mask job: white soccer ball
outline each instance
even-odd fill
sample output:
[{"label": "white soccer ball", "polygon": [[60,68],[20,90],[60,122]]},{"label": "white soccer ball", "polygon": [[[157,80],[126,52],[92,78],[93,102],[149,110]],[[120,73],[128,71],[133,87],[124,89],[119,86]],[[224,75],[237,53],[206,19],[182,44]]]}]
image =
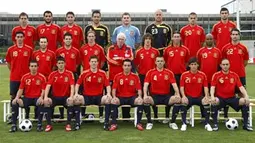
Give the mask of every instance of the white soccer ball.
[{"label": "white soccer ball", "polygon": [[21,121],[19,125],[19,129],[24,132],[29,132],[32,128],[32,122],[30,120],[26,119],[25,119]]},{"label": "white soccer ball", "polygon": [[233,118],[229,118],[226,122],[225,124],[227,129],[232,130],[234,130],[238,128],[238,121],[237,120]]}]

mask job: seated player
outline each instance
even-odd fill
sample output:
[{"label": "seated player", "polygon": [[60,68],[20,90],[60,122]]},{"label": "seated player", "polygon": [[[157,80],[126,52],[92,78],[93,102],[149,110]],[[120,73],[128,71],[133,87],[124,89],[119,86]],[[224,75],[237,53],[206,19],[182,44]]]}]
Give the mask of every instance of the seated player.
[{"label": "seated player", "polygon": [[[248,117],[249,103],[250,105],[249,98],[247,92],[244,87],[243,87],[238,75],[234,72],[230,71],[229,69],[231,65],[228,59],[222,59],[220,67],[221,65],[222,70],[214,74],[212,78],[211,87],[210,93],[211,93],[212,110],[213,124],[214,122],[213,129],[215,131],[219,130],[217,120],[218,110],[228,105],[238,112],[241,108],[243,120],[243,129],[249,131],[253,131],[252,127],[248,125]],[[235,96],[235,92],[236,88],[238,88],[242,94],[243,97],[237,97]]]},{"label": "seated player", "polygon": [[[147,72],[145,79],[143,90],[144,90],[144,110],[146,114],[147,120],[146,130],[151,130],[153,126],[153,124],[151,118],[151,112],[150,105],[168,105],[170,106],[176,103],[180,103],[181,98],[180,97],[178,88],[173,72],[165,68],[164,67],[165,62],[163,57],[157,57],[156,60],[155,65],[156,63],[156,68],[151,70]],[[175,95],[171,95],[170,89],[170,85],[172,85],[175,92]],[[150,95],[148,95],[148,90],[150,84],[150,92],[149,90]]]},{"label": "seated player", "polygon": [[[112,119],[111,126],[109,130],[113,131],[117,129],[117,123],[116,119],[118,114],[117,110],[119,105],[126,105],[137,106],[137,121],[136,128],[142,132],[143,128],[141,122],[142,115],[143,109],[143,104],[141,86],[139,77],[135,74],[131,72],[132,64],[131,65],[131,60],[127,59],[126,58],[123,62],[123,72],[119,73],[120,74],[115,75],[113,82],[112,90],[112,94],[113,98],[111,102],[111,115]],[[109,119],[104,119],[107,120]]]},{"label": "seated player", "polygon": [[[89,61],[90,69],[85,70],[80,76],[76,84],[75,89],[75,94],[74,101],[76,105],[105,105],[105,118],[106,118],[105,122],[104,129],[108,130],[108,126],[110,111],[110,103],[112,98],[111,97],[110,92],[111,90],[109,80],[107,76],[106,75],[105,71],[98,69],[99,60],[97,56],[95,55],[90,57]],[[80,85],[84,86],[83,87],[83,96],[78,94]],[[103,95],[103,91],[106,86],[106,95]]]},{"label": "seated player", "polygon": [[[53,71],[49,76],[48,82],[46,87],[45,92],[44,100],[45,110],[47,113],[46,120],[47,118],[47,125],[45,131],[48,132],[52,130],[51,118],[52,112],[55,106],[57,105],[61,105],[67,108],[67,123],[65,129],[66,131],[70,131],[72,130],[71,123],[71,119],[73,116],[73,111],[75,114],[76,124],[74,130],[78,130],[80,127],[80,111],[73,107],[74,103],[73,99],[74,91],[74,77],[72,72],[65,69],[65,60],[63,57],[59,56],[57,59],[57,65],[58,69],[57,71]],[[50,88],[52,90],[52,94],[51,92],[49,97]]]},{"label": "seated player", "polygon": [[[212,129],[209,123],[209,119],[210,103],[209,98],[210,100],[208,89],[207,77],[204,73],[198,70],[199,65],[197,60],[198,59],[193,57],[189,60],[188,65],[189,67],[189,71],[184,72],[181,76],[180,85],[180,90],[182,97],[182,101],[181,99],[182,107],[181,105],[179,109],[178,108],[174,108],[173,112],[173,116],[174,115],[170,124],[169,127],[173,129],[178,129],[177,125],[175,123],[178,111],[179,111],[180,108],[182,112],[182,122],[181,131],[186,131],[187,127],[186,119],[187,111],[191,106],[195,105],[202,106],[204,107],[202,111],[205,116],[205,129],[208,131],[212,131]],[[203,91],[204,93],[205,96],[203,96]]]},{"label": "seated player", "polygon": [[[14,132],[17,131],[17,127],[16,125],[18,113],[18,108],[21,107],[27,108],[30,106],[38,106],[38,108],[37,112],[39,116],[38,119],[37,131],[42,131],[42,123],[43,111],[42,113],[43,105],[43,101],[44,91],[46,80],[45,76],[37,72],[38,68],[38,64],[36,61],[32,60],[29,65],[30,73],[25,74],[22,78],[21,81],[21,85],[20,83],[19,89],[15,98],[12,102],[12,126],[10,130],[10,132]],[[24,97],[20,98],[22,95],[23,93]]]}]

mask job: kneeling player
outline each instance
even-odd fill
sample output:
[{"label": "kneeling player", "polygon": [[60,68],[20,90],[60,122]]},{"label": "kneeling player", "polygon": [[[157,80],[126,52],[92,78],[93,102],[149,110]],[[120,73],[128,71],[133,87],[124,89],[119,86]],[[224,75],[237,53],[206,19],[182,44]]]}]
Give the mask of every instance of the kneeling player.
[{"label": "kneeling player", "polygon": [[[230,66],[230,63],[228,59],[222,59],[220,67],[221,65],[222,70],[214,74],[212,79],[211,88],[211,94],[213,123],[214,123],[213,130],[217,131],[218,129],[218,124],[217,120],[218,110],[228,105],[232,107],[234,110],[239,111],[241,108],[243,120],[243,129],[249,131],[253,131],[252,126],[251,128],[248,124],[248,117],[249,103],[250,105],[249,98],[247,92],[240,81],[240,80],[237,74],[229,70]],[[235,96],[235,90],[237,86],[243,96],[239,98]]]},{"label": "kneeling player", "polygon": [[[37,112],[39,116],[38,117],[38,122],[37,131],[42,131],[42,120],[43,114],[42,110],[44,91],[46,80],[46,78],[41,74],[37,72],[38,66],[37,62],[35,61],[30,61],[29,67],[30,71],[31,72],[26,74],[22,77],[21,81],[21,85],[20,83],[19,89],[15,98],[12,102],[12,118],[13,124],[10,130],[10,132],[14,132],[17,131],[17,127],[16,125],[18,113],[18,108],[21,107],[27,108],[30,106],[38,106],[38,108]],[[23,92],[24,90],[24,97],[20,98],[22,96]]]},{"label": "kneeling player", "polygon": [[[182,106],[180,107],[182,112],[182,123],[181,131],[186,131],[187,127],[186,122],[186,117],[187,111],[191,106],[196,105],[197,105],[204,108],[203,113],[205,116],[205,129],[208,131],[212,131],[212,129],[209,123],[209,113],[210,109],[209,96],[207,79],[206,75],[202,72],[198,70],[199,64],[198,66],[198,62],[196,58],[191,58],[188,63],[189,67],[190,70],[182,74],[180,84],[180,89],[182,97]],[[171,122],[170,127],[174,129],[178,129],[177,125],[175,124],[175,120],[177,116],[178,110],[179,112],[178,106],[176,110],[176,108],[174,108],[173,113],[175,115]],[[204,98],[203,93],[203,91],[205,96]]]},{"label": "kneeling player", "polygon": [[142,124],[140,123],[142,116],[143,108],[143,104],[141,86],[139,78],[137,75],[131,72],[132,65],[131,64],[131,60],[127,59],[126,58],[123,62],[123,72],[117,74],[114,78],[112,90],[112,94],[113,98],[111,102],[111,109],[112,115],[111,113],[112,119],[112,124],[109,130],[113,131],[117,129],[117,123],[116,119],[118,114],[117,111],[118,106],[122,105],[126,105],[137,106],[137,121],[136,128],[139,130],[143,130]]},{"label": "kneeling player", "polygon": [[[146,129],[148,130],[152,129],[153,125],[151,118],[151,114],[150,105],[168,105],[170,106],[176,103],[180,103],[181,98],[180,97],[178,87],[173,73],[169,70],[164,68],[164,66],[165,62],[163,57],[157,57],[156,60],[156,68],[151,70],[147,72],[145,79],[144,86],[143,91],[144,89],[144,110],[146,114],[148,124],[147,122]],[[175,92],[175,95],[170,95],[170,87],[171,83]],[[150,92],[151,96],[148,95],[148,88],[150,84]]]},{"label": "kneeling player", "polygon": [[[75,87],[75,91],[76,93],[74,99],[75,104],[80,105],[105,105],[105,122],[104,129],[108,130],[108,126],[110,111],[110,103],[112,98],[111,97],[110,92],[111,88],[110,87],[109,80],[106,75],[106,73],[102,70],[98,69],[98,63],[99,65],[98,57],[96,56],[91,56],[89,60],[90,69],[84,71],[80,76]],[[79,90],[79,88],[82,83],[83,87],[83,96],[82,96],[78,94]],[[107,94],[103,96],[103,92],[105,87],[106,87]]]},{"label": "kneeling player", "polygon": [[[47,117],[47,125],[45,131],[48,132],[52,130],[51,119],[52,112],[55,106],[57,105],[61,105],[67,108],[67,123],[65,128],[67,132],[72,130],[71,125],[71,119],[73,116],[73,112],[77,113],[76,114],[75,116],[76,122],[75,130],[79,129],[80,127],[80,113],[76,111],[74,111],[73,105],[74,85],[74,77],[72,72],[65,69],[65,59],[62,57],[58,57],[57,60],[57,64],[58,70],[51,73],[49,76],[48,82],[45,91],[44,103],[47,114],[46,119]],[[51,88],[52,90],[52,95],[50,98],[48,97],[50,89]]]}]

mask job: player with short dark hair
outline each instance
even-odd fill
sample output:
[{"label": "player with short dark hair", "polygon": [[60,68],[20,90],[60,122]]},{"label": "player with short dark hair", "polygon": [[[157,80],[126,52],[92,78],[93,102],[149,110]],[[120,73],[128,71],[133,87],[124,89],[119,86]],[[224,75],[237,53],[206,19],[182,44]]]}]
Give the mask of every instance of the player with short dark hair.
[{"label": "player with short dark hair", "polygon": [[[248,125],[248,113],[250,101],[246,90],[245,89],[240,80],[238,74],[230,70],[231,64],[229,60],[224,58],[221,62],[221,66],[222,70],[214,74],[212,80],[210,93],[211,93],[212,110],[213,114],[213,116],[212,114],[214,126],[213,124],[213,130],[217,131],[219,129],[218,126],[217,118],[218,114],[218,110],[226,106],[227,105],[231,106],[234,110],[238,112],[241,108],[243,120],[243,129],[249,131],[253,131],[252,127]],[[235,92],[236,88],[238,88],[242,94],[241,93],[241,97],[237,97],[235,96]]]},{"label": "player with short dark hair", "polygon": [[202,47],[205,40],[205,33],[203,27],[197,25],[197,14],[195,12],[191,12],[189,15],[188,20],[189,18],[189,24],[183,27],[182,27],[180,31],[182,40],[184,44],[190,51],[190,57],[195,57],[197,53],[198,50]]},{"label": "player with short dark hair", "polygon": [[117,129],[117,123],[116,119],[118,115],[117,108],[118,110],[118,106],[122,105],[126,105],[137,106],[137,122],[136,127],[137,129],[142,131],[143,129],[141,122],[142,115],[143,109],[143,103],[141,87],[140,81],[138,76],[135,74],[131,72],[132,65],[131,62],[133,62],[129,59],[125,59],[122,64],[123,72],[117,74],[114,78],[112,89],[112,96],[111,107],[112,113],[111,115],[112,119],[111,126],[109,130],[113,131]]},{"label": "player with short dark hair", "polygon": [[[47,118],[47,125],[45,131],[48,132],[52,130],[51,118],[52,112],[55,106],[58,105],[63,105],[66,109],[67,107],[67,123],[65,129],[66,131],[70,131],[72,130],[71,125],[71,120],[73,116],[73,113],[75,113],[76,124],[75,129],[79,129],[80,125],[80,114],[77,109],[73,107],[74,103],[73,99],[74,91],[74,77],[72,72],[65,69],[65,65],[66,63],[64,58],[60,56],[58,57],[57,58],[57,65],[58,69],[57,71],[53,71],[49,76],[47,84],[45,89],[44,102],[45,110],[47,113],[46,120]],[[49,97],[50,88],[52,90],[51,97]]]},{"label": "player with short dark hair", "polygon": [[[188,61],[190,56],[190,52],[188,48],[183,45],[182,45],[180,33],[179,32],[175,32],[173,35],[171,45],[170,45],[165,49],[163,54],[165,62],[166,62],[166,68],[172,71],[174,74],[175,79],[178,87],[179,87],[180,83],[180,78],[182,73],[186,71],[186,65]],[[163,121],[163,123],[168,123],[169,121],[169,117],[170,107],[167,107],[166,110],[166,120]],[[172,86],[171,87],[171,95],[174,95],[174,90]],[[180,106],[177,104],[176,103],[173,108],[177,108],[175,106]],[[173,113],[172,115],[174,115]]]},{"label": "player with short dark hair", "polygon": [[235,22],[229,20],[229,10],[227,8],[223,7],[220,11],[221,20],[215,24],[213,25],[212,32],[211,32],[215,41],[216,45],[217,48],[221,50],[222,50],[223,47],[230,42],[231,42],[231,36],[230,38],[231,32],[231,30],[234,28],[236,28],[236,23],[233,23]]},{"label": "player with short dark hair", "polygon": [[[81,27],[75,23],[75,14],[71,11],[70,11],[66,13],[66,18],[67,24],[62,27],[61,26],[61,31],[62,39],[65,39],[63,38],[64,34],[68,32],[72,34],[72,46],[78,49],[80,49],[80,48],[84,42],[84,35],[83,31]],[[63,43],[62,45],[64,45]]]},{"label": "player with short dark hair", "polygon": [[[173,72],[165,68],[164,67],[165,62],[163,57],[157,57],[155,62],[156,66],[156,68],[151,70],[147,72],[145,79],[143,90],[144,96],[144,110],[146,114],[147,120],[146,130],[151,130],[153,126],[152,119],[151,121],[151,116],[150,105],[168,105],[170,106],[176,103],[179,103],[181,99],[180,96],[177,84],[176,83]],[[171,85],[174,87],[175,95],[171,95],[170,86]],[[148,90],[150,87],[150,91]]]},{"label": "player with short dark hair", "polygon": [[[46,78],[42,74],[37,72],[38,67],[38,63],[34,60],[33,60],[29,62],[29,66],[30,72],[22,76],[21,81],[21,85],[20,83],[19,89],[15,98],[13,99],[12,104],[12,126],[10,130],[10,132],[16,132],[17,128],[16,124],[18,115],[18,108],[21,107],[27,108],[30,106],[38,106],[37,113],[39,115],[38,120],[37,131],[43,131],[42,127],[43,109],[43,103],[44,91],[46,82]],[[20,96],[24,95],[22,98]]]},{"label": "player with short dark hair", "polygon": [[[111,90],[109,80],[104,71],[99,69],[98,67],[99,61],[98,57],[95,55],[89,58],[89,60],[90,68],[84,71],[80,76],[76,84],[75,89],[75,98],[76,100],[74,101],[81,105],[105,105],[105,122],[104,129],[108,130],[108,125],[110,112],[111,94]],[[79,89],[80,85],[83,86],[83,90],[82,95],[79,95]],[[106,88],[106,92],[104,96],[104,88]]]},{"label": "player with short dark hair", "polygon": [[12,30],[12,40],[15,45],[16,41],[16,38],[15,40],[16,34],[17,31],[21,31],[23,32],[25,37],[24,41],[24,45],[25,44],[29,46],[32,47],[33,50],[35,47],[36,36],[37,36],[35,27],[32,26],[28,24],[28,17],[27,13],[23,12],[21,14],[20,12],[19,19],[19,26],[14,27]]},{"label": "player with short dark hair", "polygon": [[58,47],[58,43],[61,44],[62,40],[61,31],[60,27],[56,24],[53,23],[53,15],[51,11],[45,11],[43,15],[44,21],[44,23],[39,25],[36,29],[37,36],[37,40],[38,40],[42,37],[47,37],[48,41],[48,49],[54,52],[56,51]]},{"label": "player with short dark hair", "polygon": [[[188,65],[189,67],[189,71],[184,72],[181,76],[180,85],[180,91],[182,96],[182,100],[181,101],[182,105],[180,109],[182,112],[181,114],[182,118],[182,122],[181,131],[186,131],[187,127],[186,118],[187,111],[190,107],[194,105],[203,106],[204,108],[203,113],[205,116],[205,129],[208,131],[212,131],[212,129],[209,123],[210,100],[208,89],[208,84],[206,75],[202,72],[198,70],[199,65],[198,60],[194,57],[189,60]],[[172,120],[172,124],[176,125],[169,126],[174,129],[178,129],[177,125],[174,123],[177,116],[173,116],[176,117]],[[178,112],[178,110],[175,110],[173,114],[179,113]],[[202,95],[204,94],[205,96]]]},{"label": "player with short dark hair", "polygon": [[163,21],[163,14],[162,10],[157,10],[155,13],[155,22],[147,26],[144,33],[148,33],[152,34],[153,38],[153,44],[152,46],[159,50],[161,57],[163,54],[164,49],[168,46],[171,40],[172,36],[172,32],[173,32],[171,27],[165,23]]}]

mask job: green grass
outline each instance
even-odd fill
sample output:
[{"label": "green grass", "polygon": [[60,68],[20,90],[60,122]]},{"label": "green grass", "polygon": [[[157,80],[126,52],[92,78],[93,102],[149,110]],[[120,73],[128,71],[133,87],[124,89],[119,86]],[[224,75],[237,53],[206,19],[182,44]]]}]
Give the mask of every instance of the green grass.
[{"label": "green grass", "polygon": [[[10,126],[3,123],[2,112],[3,112],[2,105],[0,107],[0,142],[2,143],[6,142],[11,143],[13,142],[18,143],[28,143],[32,142],[41,143],[59,142],[63,143],[66,142],[73,143],[88,142],[92,143],[109,142],[151,142],[159,142],[157,143],[166,142],[186,142],[190,143],[205,142],[213,142],[211,143],[222,142],[226,143],[235,142],[233,143],[241,142],[245,142],[250,143],[255,142],[255,132],[249,132],[242,130],[241,122],[239,122],[239,128],[234,131],[230,131],[225,128],[223,123],[220,124],[220,130],[217,132],[206,132],[204,129],[202,124],[196,121],[194,129],[189,126],[186,132],[174,131],[168,128],[167,125],[156,123],[155,122],[153,130],[149,131],[139,131],[134,128],[133,124],[129,123],[119,123],[119,129],[114,132],[107,132],[102,129],[102,124],[96,122],[90,123],[86,123],[82,124],[82,128],[80,131],[72,132],[68,132],[68,133],[64,131],[64,123],[55,123],[53,132],[48,133],[42,132],[40,133],[36,132],[34,127],[31,132],[27,133],[21,132],[19,131],[15,133],[8,133]],[[9,99],[9,74],[8,70],[6,66],[0,66],[0,100]],[[247,69],[247,87],[250,98],[255,98],[255,66],[249,65]],[[180,121],[177,122],[180,128]],[[252,121],[255,123],[255,120]]]}]

